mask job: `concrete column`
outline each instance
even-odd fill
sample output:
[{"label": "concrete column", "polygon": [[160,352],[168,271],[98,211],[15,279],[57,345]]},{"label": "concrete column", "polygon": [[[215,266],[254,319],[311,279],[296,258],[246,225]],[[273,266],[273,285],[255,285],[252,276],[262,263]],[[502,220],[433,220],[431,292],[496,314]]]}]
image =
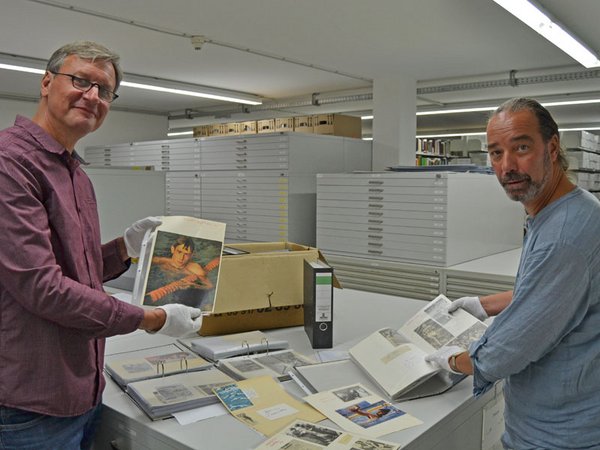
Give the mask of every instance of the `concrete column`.
[{"label": "concrete column", "polygon": [[401,77],[378,77],[374,78],[373,93],[373,171],[385,170],[388,166],[401,165],[415,166],[416,107],[416,79]]}]

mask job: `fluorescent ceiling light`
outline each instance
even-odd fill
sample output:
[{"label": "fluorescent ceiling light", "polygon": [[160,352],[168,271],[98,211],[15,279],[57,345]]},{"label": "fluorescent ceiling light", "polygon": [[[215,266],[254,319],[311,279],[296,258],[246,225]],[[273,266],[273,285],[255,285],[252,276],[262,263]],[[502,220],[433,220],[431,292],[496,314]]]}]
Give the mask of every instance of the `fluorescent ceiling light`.
[{"label": "fluorescent ceiling light", "polygon": [[600,127],[578,127],[576,128],[559,128],[559,132],[570,131],[583,131],[600,130]]},{"label": "fluorescent ceiling light", "polygon": [[600,99],[587,99],[583,100],[576,100],[564,101],[546,102],[541,104],[546,107],[555,106],[565,106],[569,105],[588,104],[600,103]]},{"label": "fluorescent ceiling light", "polygon": [[485,136],[487,134],[484,132],[471,132],[467,133],[446,133],[427,135],[417,135],[416,138],[422,138],[426,139],[430,138],[449,137],[454,137],[473,136],[477,136],[481,135]]},{"label": "fluorescent ceiling light", "polygon": [[193,131],[191,129],[190,131],[176,132],[171,132],[167,133],[168,138],[169,137],[182,136],[189,135],[193,135]]},{"label": "fluorescent ceiling light", "polygon": [[0,63],[0,69],[10,70],[38,74],[44,74],[45,70],[28,67],[22,66],[13,65]]},{"label": "fluorescent ceiling light", "polygon": [[[160,84],[150,84],[147,82],[150,78],[138,75],[125,74],[125,79],[122,81],[121,86],[167,93],[225,101],[251,105],[258,105],[262,104],[261,98],[254,95],[210,87],[191,84],[174,82],[169,80],[160,80]],[[0,69],[17,71],[43,75],[46,71],[41,68],[43,63],[16,56],[2,59],[11,62],[15,61],[20,63],[19,65],[0,62]]]},{"label": "fluorescent ceiling light", "polygon": [[416,113],[417,116],[431,115],[450,114],[462,113],[473,112],[480,112],[491,111],[495,110],[498,106],[491,106],[487,107],[475,107],[471,108],[449,109],[441,110],[421,111]]},{"label": "fluorescent ceiling light", "polygon": [[142,83],[131,82],[123,80],[121,86],[160,92],[197,97],[232,102],[253,105],[259,105],[263,103],[259,99],[253,100],[246,98],[227,95],[221,95],[205,92],[193,91],[186,89],[173,88],[153,85]]},{"label": "fluorescent ceiling light", "polygon": [[371,120],[375,117],[372,115],[364,115],[366,116],[361,116],[361,120]]},{"label": "fluorescent ceiling light", "polygon": [[545,38],[551,42],[574,59],[587,68],[600,67],[600,61],[597,56],[589,50],[567,31],[558,24],[550,19],[547,14],[526,0],[493,0],[498,4]]}]

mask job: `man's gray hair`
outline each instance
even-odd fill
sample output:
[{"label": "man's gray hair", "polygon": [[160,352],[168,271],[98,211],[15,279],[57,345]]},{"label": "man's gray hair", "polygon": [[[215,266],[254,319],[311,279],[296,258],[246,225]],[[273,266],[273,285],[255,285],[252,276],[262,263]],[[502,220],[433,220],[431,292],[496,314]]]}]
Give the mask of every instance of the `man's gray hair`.
[{"label": "man's gray hair", "polygon": [[[503,112],[509,112],[514,113],[523,110],[531,111],[538,119],[539,129],[545,144],[556,134],[560,142],[560,136],[557,124],[547,109],[535,100],[528,98],[514,98],[504,102],[491,115],[490,120],[494,117]],[[565,151],[559,144],[558,161],[559,165],[565,172],[568,170],[569,164]]]},{"label": "man's gray hair", "polygon": [[73,55],[85,60],[89,60],[93,62],[97,60],[104,61],[112,63],[116,77],[116,84],[114,90],[116,92],[123,78],[123,73],[119,63],[120,59],[119,55],[100,44],[90,41],[78,41],[64,45],[54,52],[48,61],[46,70],[50,72],[59,72],[63,64],[66,57]]}]

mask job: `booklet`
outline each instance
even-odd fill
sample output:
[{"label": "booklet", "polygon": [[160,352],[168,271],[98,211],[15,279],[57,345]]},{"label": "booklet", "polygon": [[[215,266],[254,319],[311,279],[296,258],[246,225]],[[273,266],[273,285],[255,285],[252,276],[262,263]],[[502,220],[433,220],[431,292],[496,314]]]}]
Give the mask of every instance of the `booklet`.
[{"label": "booklet", "polygon": [[266,352],[288,348],[288,343],[286,340],[273,338],[260,331],[249,331],[251,332],[238,333],[226,335],[209,337],[195,338],[190,341],[179,341],[185,343],[190,349],[199,355],[214,361],[235,356],[239,356],[243,355],[248,356],[253,353]]},{"label": "booklet", "polygon": [[156,420],[171,417],[175,413],[219,402],[213,390],[219,386],[228,385],[234,380],[216,368],[212,368],[205,371],[181,373],[160,378],[156,378],[130,383],[126,386],[126,391],[134,401],[152,420]]},{"label": "booklet", "polygon": [[130,383],[142,380],[161,377],[177,373],[197,371],[211,368],[213,364],[201,357],[175,344],[170,344],[161,346],[114,354],[105,357],[105,371],[123,388]]},{"label": "booklet", "polygon": [[[349,350],[350,358],[367,373],[374,382],[394,401],[406,400],[440,393],[448,389],[465,376],[453,377],[447,372],[440,369],[432,363],[425,362],[424,357],[445,345],[456,345],[466,350],[470,343],[480,338],[487,326],[482,322],[462,309],[450,314],[446,310],[452,302],[443,295],[439,295],[418,312],[399,329],[383,328],[371,334]],[[419,386],[428,381],[428,385],[415,390]]]},{"label": "booklet", "polygon": [[353,434],[305,421],[297,420],[275,435],[254,449],[255,450],[315,450],[320,449],[343,450],[400,450],[400,445],[395,443],[372,439]]},{"label": "booklet", "polygon": [[341,387],[321,392],[304,397],[304,400],[326,416],[342,429],[374,438],[422,424],[422,421],[396,407],[372,392],[359,383]]},{"label": "booklet", "polygon": [[285,381],[290,379],[289,372],[296,367],[315,364],[315,361],[290,349],[219,360],[216,367],[238,380],[253,378],[266,375],[273,377],[281,381]]},{"label": "booklet", "polygon": [[218,284],[218,277],[225,235],[226,224],[187,216],[163,216],[161,225],[154,230],[147,233],[143,242],[137,269],[132,298],[132,303],[153,307],[174,303],[198,308],[208,312],[213,312]]},{"label": "booklet", "polygon": [[215,394],[233,416],[248,426],[269,437],[275,434],[294,420],[299,419],[311,422],[319,422],[326,417],[310,406],[288,394],[280,384],[269,376],[264,376],[241,381],[214,389]]}]

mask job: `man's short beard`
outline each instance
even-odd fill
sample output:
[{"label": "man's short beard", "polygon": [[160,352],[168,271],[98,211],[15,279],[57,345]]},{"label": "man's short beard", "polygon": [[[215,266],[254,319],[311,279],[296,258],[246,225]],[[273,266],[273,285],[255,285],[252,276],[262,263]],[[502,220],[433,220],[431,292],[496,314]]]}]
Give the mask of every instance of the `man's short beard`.
[{"label": "man's short beard", "polygon": [[[529,203],[539,195],[551,177],[552,173],[552,167],[549,149],[547,145],[544,150],[543,171],[544,171],[543,178],[538,182],[534,182],[529,175],[520,173],[512,172],[508,174],[500,180],[500,182],[510,199],[516,201],[523,203]],[[528,185],[525,189],[513,192],[506,188],[505,184],[512,181],[525,181]]]}]

